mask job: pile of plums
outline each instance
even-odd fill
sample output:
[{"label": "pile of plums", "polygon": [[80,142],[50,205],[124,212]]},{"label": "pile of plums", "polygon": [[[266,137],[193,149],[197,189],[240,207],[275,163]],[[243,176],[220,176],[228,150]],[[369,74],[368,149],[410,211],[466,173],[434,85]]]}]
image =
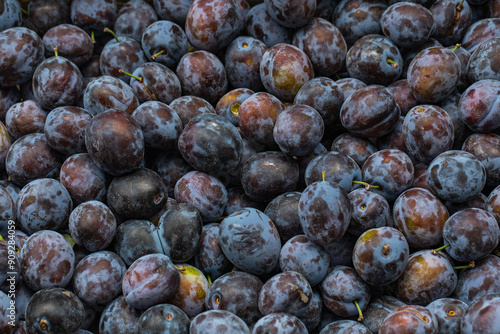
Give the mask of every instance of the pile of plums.
[{"label": "pile of plums", "polygon": [[318,333],[425,333],[500,334],[500,0],[32,0],[0,0],[0,333],[100,334],[207,333]]}]

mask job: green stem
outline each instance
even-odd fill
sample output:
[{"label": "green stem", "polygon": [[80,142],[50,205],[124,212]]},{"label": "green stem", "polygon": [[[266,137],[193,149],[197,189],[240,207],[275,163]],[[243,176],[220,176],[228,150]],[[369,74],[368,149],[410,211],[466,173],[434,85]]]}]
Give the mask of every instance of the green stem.
[{"label": "green stem", "polygon": [[119,69],[119,71],[117,72],[125,74],[137,80],[141,83],[143,82],[143,78],[138,76],[136,76],[130,73],[123,70],[124,69]]},{"label": "green stem", "polygon": [[115,38],[116,42],[120,42],[116,34],[110,29],[106,27],[103,31],[106,32],[108,32]]},{"label": "green stem", "polygon": [[58,46],[55,46],[53,50],[54,50],[54,54],[57,58],[58,54]]},{"label": "green stem", "polygon": [[369,190],[373,188],[375,189],[379,189],[381,187],[377,185],[371,185],[366,182],[360,181],[353,181],[354,184],[359,184],[364,186],[366,190]]},{"label": "green stem", "polygon": [[361,309],[357,301],[358,300],[354,300],[354,303],[358,311],[359,316],[357,320],[360,321],[361,321],[365,318],[363,318],[363,314]]},{"label": "green stem", "polygon": [[453,267],[453,269],[458,270],[463,269],[467,269],[474,268],[475,266],[475,261],[470,261],[468,265],[458,266]]},{"label": "green stem", "polygon": [[450,246],[450,244],[446,244],[446,245],[440,247],[433,250],[432,251],[431,253],[435,255],[440,251]]}]

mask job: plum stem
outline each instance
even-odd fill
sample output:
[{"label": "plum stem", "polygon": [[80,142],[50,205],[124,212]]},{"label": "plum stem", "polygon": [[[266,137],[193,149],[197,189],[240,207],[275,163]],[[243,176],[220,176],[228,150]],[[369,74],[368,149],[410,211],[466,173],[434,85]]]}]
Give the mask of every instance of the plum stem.
[{"label": "plum stem", "polygon": [[59,56],[58,55],[58,47],[60,46],[55,46],[53,49],[55,57]]},{"label": "plum stem", "polygon": [[390,246],[387,244],[383,246],[383,248],[382,252],[384,255],[388,255],[390,251]]},{"label": "plum stem", "polygon": [[395,68],[399,67],[398,66],[398,63],[393,60],[394,59],[388,58],[387,61],[388,64],[390,64]]},{"label": "plum stem", "polygon": [[137,80],[141,83],[143,82],[143,77],[140,77],[132,74],[123,70],[124,69],[119,69],[118,72],[121,73],[125,74]]},{"label": "plum stem", "polygon": [[359,305],[357,300],[354,300],[353,302],[355,305],[358,311],[359,316],[357,320],[360,322],[364,319],[362,311]]},{"label": "plum stem", "polygon": [[373,188],[375,189],[379,189],[381,187],[377,185],[371,185],[366,182],[360,181],[352,181],[352,183],[357,184],[363,185],[367,191]]},{"label": "plum stem", "polygon": [[211,275],[208,274],[206,275],[209,286],[213,285],[212,284],[212,282]]},{"label": "plum stem", "polygon": [[1,236],[3,235],[0,235],[0,242],[6,243],[5,239]]},{"label": "plum stem", "polygon": [[20,5],[21,11],[22,13],[26,15],[30,14],[28,12],[28,11],[21,6]]},{"label": "plum stem", "polygon": [[450,246],[449,242],[448,244],[442,246],[431,251],[432,254],[435,255],[440,251]]},{"label": "plum stem", "polygon": [[91,39],[93,44],[97,43],[96,42],[95,37],[95,32],[93,28],[91,31]]},{"label": "plum stem", "polygon": [[326,181],[326,171],[322,171],[322,181]]},{"label": "plum stem", "polygon": [[156,60],[157,57],[162,54],[166,53],[166,51],[167,50],[163,49],[158,52],[152,55],[151,58],[153,61]]},{"label": "plum stem", "polygon": [[463,4],[465,0],[461,0],[461,2],[456,6],[456,10],[460,12],[462,9],[463,11]]},{"label": "plum stem", "polygon": [[462,269],[467,269],[474,268],[475,266],[475,261],[470,261],[468,265],[458,266],[453,267],[453,269],[457,270]]},{"label": "plum stem", "polygon": [[102,31],[107,32],[108,32],[115,38],[116,42],[120,42],[120,41],[117,36],[112,30],[107,27]]},{"label": "plum stem", "polygon": [[457,43],[452,50],[452,52],[455,52],[460,46],[461,48],[461,44],[459,43]]}]

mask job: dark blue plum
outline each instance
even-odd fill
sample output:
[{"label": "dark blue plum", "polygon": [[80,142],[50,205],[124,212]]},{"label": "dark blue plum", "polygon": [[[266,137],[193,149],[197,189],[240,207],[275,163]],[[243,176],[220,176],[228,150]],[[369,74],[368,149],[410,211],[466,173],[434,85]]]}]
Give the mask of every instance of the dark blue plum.
[{"label": "dark blue plum", "polygon": [[136,260],[126,271],[122,283],[122,291],[128,304],[137,309],[145,310],[154,305],[165,302],[175,294],[180,283],[181,275],[168,256],[156,253],[145,255]]},{"label": "dark blue plum", "polygon": [[229,260],[238,268],[249,273],[257,275],[267,274],[274,270],[279,260],[279,255],[281,244],[278,231],[271,220],[262,212],[253,208],[247,208],[236,212],[224,218],[220,224],[219,231],[219,241],[221,249]]},{"label": "dark blue plum", "polygon": [[141,42],[143,34],[147,28],[158,20],[157,14],[151,4],[143,0],[133,0],[125,3],[118,11],[113,30],[117,35],[129,37]]},{"label": "dark blue plum", "polygon": [[253,37],[245,36],[239,36],[231,42],[225,53],[225,67],[229,83],[234,87],[241,88],[247,88],[256,91],[263,91],[263,86],[260,76],[260,64],[263,55],[267,49],[266,45],[261,41]]},{"label": "dark blue plum", "polygon": [[16,215],[21,229],[27,233],[32,234],[38,231],[45,230],[57,230],[65,227],[73,207],[73,203],[69,194],[65,187],[58,180],[47,178],[40,178],[29,183],[21,189],[18,196],[16,206]]},{"label": "dark blue plum", "polygon": [[169,208],[160,218],[158,224],[158,233],[164,254],[168,255],[173,262],[186,262],[192,258],[196,253],[200,245],[203,223],[200,213],[193,205],[185,203],[178,203]]},{"label": "dark blue plum", "polygon": [[152,334],[162,332],[169,333],[188,334],[189,332],[190,321],[187,315],[178,307],[170,304],[160,304],[151,307],[142,313],[135,325],[134,333]]},{"label": "dark blue plum", "polygon": [[324,133],[324,123],[320,114],[312,107],[307,105],[295,104],[281,112],[277,117],[273,131],[273,138],[283,152],[293,156],[304,156],[313,152],[320,143]]},{"label": "dark blue plum", "polygon": [[246,32],[248,35],[260,40],[269,48],[278,43],[292,43],[293,29],[287,28],[281,25],[277,21],[273,20],[268,12],[264,3],[259,3],[252,7],[246,16],[245,25]]},{"label": "dark blue plum", "polygon": [[96,200],[91,200],[78,205],[70,214],[68,226],[70,234],[75,243],[84,247],[91,252],[103,250],[110,245],[116,233],[117,222],[112,212],[106,204]]},{"label": "dark blue plum", "polygon": [[303,191],[299,201],[298,211],[301,225],[305,235],[313,242],[325,247],[335,242],[339,241],[346,232],[348,228],[351,216],[351,209],[347,193],[338,183],[330,181],[319,181],[311,184]]},{"label": "dark blue plum", "polygon": [[[310,161],[305,171],[305,182],[307,186],[318,181],[330,181],[338,183],[346,192],[352,191],[355,187],[354,181],[361,181],[361,170],[357,163],[350,157],[336,151],[329,151],[319,155]],[[323,172],[324,174],[324,180],[323,177]]]},{"label": "dark blue plum", "polygon": [[189,334],[250,334],[250,330],[243,320],[231,312],[223,310],[208,310],[198,315],[192,319],[189,329]]},{"label": "dark blue plum", "polygon": [[325,125],[327,126],[332,125],[339,120],[340,109],[344,101],[344,95],[339,85],[337,85],[335,81],[326,77],[316,77],[304,84],[297,93],[294,100],[294,104],[304,104],[313,107],[321,116]]},{"label": "dark blue plum", "polygon": [[368,283],[375,286],[383,286],[392,283],[402,274],[406,267],[410,251],[408,243],[402,233],[398,230],[391,227],[385,226],[365,231],[359,238],[354,247],[353,252],[353,264],[356,271],[361,278]]},{"label": "dark blue plum", "polygon": [[74,272],[75,260],[75,253],[68,241],[59,233],[49,230],[45,230],[34,233],[30,236],[22,248],[22,259],[21,263],[22,269],[22,276],[27,284],[34,292],[45,288],[58,287],[65,287],[70,281]]},{"label": "dark blue plum", "polygon": [[0,43],[2,46],[2,51],[0,54],[0,62],[2,66],[0,70],[0,86],[5,87],[9,87],[22,84],[30,80],[36,68],[44,59],[44,48],[42,39],[33,30],[23,27],[14,27],[0,31]]},{"label": "dark blue plum", "polygon": [[414,177],[414,167],[412,162],[408,155],[402,151],[395,149],[384,149],[372,154],[365,162],[362,168],[362,180],[372,186],[373,191],[382,195],[389,201],[394,201],[402,192],[411,187]]},{"label": "dark blue plum", "polygon": [[314,286],[320,283],[326,275],[330,264],[330,257],[326,250],[312,242],[304,235],[296,235],[287,241],[282,247],[280,253],[280,269],[283,271],[295,271],[300,273],[307,279],[311,286]]},{"label": "dark blue plum", "polygon": [[439,333],[460,334],[460,329],[461,321],[468,307],[466,303],[458,299],[452,298],[441,298],[435,300],[426,306],[434,315],[438,321]]},{"label": "dark blue plum", "polygon": [[224,274],[230,272],[234,265],[229,261],[220,247],[219,236],[219,223],[211,223],[203,226],[200,243],[194,258],[196,266],[200,269],[213,280],[215,280]]},{"label": "dark blue plum", "polygon": [[203,221],[206,222],[211,222],[221,217],[227,204],[228,199],[227,190],[223,183],[218,178],[202,172],[196,171],[190,171],[180,178],[177,182],[174,189],[175,198],[178,203],[188,203],[194,206],[199,211]]},{"label": "dark blue plum", "polygon": [[481,192],[486,182],[486,171],[484,165],[473,155],[465,151],[457,150],[449,150],[438,155],[429,165],[427,171],[427,182],[431,190],[442,200],[454,202],[464,202],[472,198]]},{"label": "dark blue plum", "polygon": [[199,115],[193,118],[183,130],[180,134],[178,144],[179,150],[184,159],[192,166],[199,171],[208,173],[216,171],[234,171],[239,164],[242,156],[243,145],[241,137],[236,128],[232,123],[222,116],[215,114],[208,113]]},{"label": "dark blue plum", "polygon": [[251,326],[260,319],[262,315],[258,308],[258,302],[259,294],[264,283],[256,276],[242,271],[232,271],[217,278],[209,288],[205,300],[205,304],[208,310],[226,310],[240,317],[247,325]]},{"label": "dark blue plum", "polygon": [[258,305],[260,312],[264,315],[283,312],[288,314],[295,315],[309,303],[312,297],[313,291],[311,286],[305,277],[300,273],[293,271],[285,271],[277,274],[268,279],[264,284],[260,292],[258,300]]},{"label": "dark blue plum", "polygon": [[139,310],[135,309],[127,303],[124,296],[120,296],[115,299],[106,305],[101,314],[99,321],[99,333],[104,334],[111,334],[123,332],[132,334],[135,325],[141,314]]},{"label": "dark blue plum", "polygon": [[252,334],[279,333],[286,333],[305,334],[309,333],[306,327],[302,321],[297,317],[293,315],[285,313],[273,313],[267,315],[263,317],[257,322],[253,328]]},{"label": "dark blue plum", "polygon": [[334,267],[327,275],[321,283],[320,287],[326,308],[338,316],[343,317],[351,317],[359,315],[358,307],[362,310],[366,309],[370,300],[371,293],[368,284],[364,281],[360,277],[353,268],[339,265]]},{"label": "dark blue plum", "polygon": [[117,228],[115,237],[113,241],[113,249],[123,260],[128,267],[136,260],[144,255],[156,253],[163,253],[163,249],[157,232],[157,228],[154,224],[147,220],[127,220],[119,225]]},{"label": "dark blue plum", "polygon": [[26,308],[26,326],[29,333],[42,333],[46,332],[53,333],[73,333],[77,331],[83,323],[85,316],[85,310],[83,305],[79,298],[71,291],[61,288],[46,288],[35,293],[29,302]]},{"label": "dark blue plum", "polygon": [[125,264],[121,258],[115,253],[110,251],[99,251],[90,254],[82,259],[76,266],[74,272],[72,280],[73,291],[81,300],[89,305],[106,305],[111,302],[114,298],[121,294],[123,277],[127,269]]}]

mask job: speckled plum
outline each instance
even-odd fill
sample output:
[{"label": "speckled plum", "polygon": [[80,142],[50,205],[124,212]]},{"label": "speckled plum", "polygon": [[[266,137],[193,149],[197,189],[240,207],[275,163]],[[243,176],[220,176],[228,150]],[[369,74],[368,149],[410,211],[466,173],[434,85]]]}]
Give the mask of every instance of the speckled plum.
[{"label": "speckled plum", "polygon": [[38,178],[45,177],[56,177],[59,172],[60,165],[58,153],[49,145],[45,136],[43,133],[33,133],[24,136],[15,141],[8,150],[5,159],[5,169],[11,180],[18,186],[23,186],[29,182]]},{"label": "speckled plum", "polygon": [[189,329],[189,334],[250,334],[250,330],[244,321],[233,313],[223,310],[208,310],[198,315],[192,319]]},{"label": "speckled plum", "polygon": [[122,80],[108,75],[103,75],[92,80],[87,86],[83,94],[83,104],[85,109],[94,115],[105,111],[109,109],[116,108],[120,109],[131,114],[139,105],[139,100],[132,88]]},{"label": "speckled plum", "polygon": [[280,43],[271,47],[264,53],[260,66],[260,74],[262,82],[267,91],[282,100],[291,102],[297,93],[303,85],[314,77],[314,72],[312,64],[307,55],[299,48],[290,44]]},{"label": "speckled plum", "polygon": [[347,193],[338,183],[331,181],[320,181],[310,184],[303,192],[299,201],[298,212],[301,225],[305,235],[313,242],[317,244],[325,247],[340,240],[347,231],[351,216],[351,209]]},{"label": "speckled plum", "polygon": [[451,49],[440,47],[430,47],[418,53],[409,64],[407,75],[409,85],[415,97],[420,103],[435,104],[441,101],[453,92],[457,85],[460,78],[461,64],[458,56],[453,53]]},{"label": "speckled plum", "polygon": [[354,302],[356,301],[361,310],[366,309],[370,300],[371,294],[369,286],[356,272],[354,268],[339,265],[332,268],[332,269],[321,283],[320,287],[322,294],[325,307],[336,315],[342,317],[351,317],[359,315],[358,309]]},{"label": "speckled plum", "polygon": [[195,0],[189,9],[186,19],[185,29],[186,35],[189,41],[195,48],[212,52],[220,50],[232,42],[232,40],[240,34],[244,27],[245,14],[234,0]]},{"label": "speckled plum", "polygon": [[119,109],[109,109],[93,117],[86,128],[85,137],[85,142],[87,150],[90,156],[99,167],[105,172],[114,175],[121,175],[132,171],[140,167],[143,161],[144,155],[144,136],[138,124],[131,115]]},{"label": "speckled plum", "polygon": [[14,104],[6,111],[4,125],[12,139],[15,140],[25,135],[32,133],[40,133],[44,132],[44,128],[48,114],[36,100],[29,99]]},{"label": "speckled plum", "polygon": [[128,304],[137,309],[144,310],[157,304],[164,303],[174,295],[180,283],[180,273],[167,255],[157,253],[145,255],[137,259],[127,270],[124,275],[122,283],[122,291]]},{"label": "speckled plum", "polygon": [[200,50],[185,54],[179,61],[176,68],[176,72],[181,84],[183,95],[194,95],[203,98],[213,105],[228,91],[228,82],[225,68],[222,62],[218,59],[216,55],[207,51]]},{"label": "speckled plum", "polygon": [[451,296],[457,284],[457,274],[453,268],[453,266],[447,256],[441,253],[433,254],[432,250],[422,250],[411,254],[408,260],[408,263],[403,273],[398,279],[395,284],[395,288],[396,296],[404,302],[408,304],[417,305],[426,305],[437,299]]},{"label": "speckled plum", "polygon": [[422,333],[438,333],[438,321],[431,311],[425,307],[418,305],[406,305],[397,308],[391,311],[384,320],[380,326],[379,333],[382,334],[399,334]]},{"label": "speckled plum", "polygon": [[324,19],[315,17],[306,25],[296,31],[292,40],[292,44],[304,51],[312,63],[315,75],[328,77],[340,71],[345,61],[347,50],[347,45],[339,29],[330,22]]},{"label": "speckled plum", "polygon": [[112,212],[106,204],[96,200],[91,200],[78,205],[71,213],[69,217],[68,226],[70,234],[73,239],[77,244],[85,247],[88,251],[93,252],[103,250],[111,244],[116,233],[117,223],[116,219]]},{"label": "speckled plum", "polygon": [[30,235],[41,230],[58,230],[65,227],[70,214],[73,208],[71,197],[65,187],[57,180],[49,178],[40,178],[26,184],[18,194],[16,206],[16,216],[21,229]]},{"label": "speckled plum", "polygon": [[384,86],[378,85],[369,85],[357,90],[345,99],[340,111],[340,119],[343,126],[351,133],[364,138],[379,137],[387,134],[393,130],[400,116],[400,109],[391,93]]},{"label": "speckled plum", "polygon": [[62,154],[70,155],[78,153],[82,153],[86,151],[85,142],[85,130],[92,116],[89,112],[82,108],[74,106],[61,106],[49,112],[45,121],[44,131],[48,144]]},{"label": "speckled plum", "polygon": [[99,251],[90,254],[79,261],[75,268],[72,280],[73,290],[78,297],[84,302],[90,305],[106,305],[121,293],[122,287],[122,279],[127,269],[125,264],[121,258],[115,253],[110,251]]},{"label": "speckled plum", "polygon": [[[171,103],[172,101],[181,96],[182,91],[180,82],[174,71],[160,63],[146,62],[135,68],[132,73],[133,77],[130,78],[130,85],[138,97],[140,103],[143,103],[147,101],[158,101],[167,104]],[[137,77],[142,79],[137,80]]]},{"label": "speckled plum", "polygon": [[237,267],[242,270],[255,275],[269,274],[278,265],[281,243],[278,232],[272,221],[264,213],[257,209],[253,208],[246,208],[235,212],[222,220],[219,227],[219,243],[222,250],[228,259]]},{"label": "speckled plum", "polygon": [[104,201],[107,187],[105,173],[97,166],[88,153],[80,153],[68,157],[62,164],[59,176],[61,184],[66,188],[74,201],[77,204],[91,200]]},{"label": "speckled plum", "polygon": [[246,272],[240,271],[233,271],[221,276],[214,281],[208,290],[205,300],[206,305],[208,310],[225,310],[233,313],[242,319],[249,326],[254,324],[263,316],[258,308],[258,298],[263,285],[261,279],[256,276]]},{"label": "speckled plum", "polygon": [[313,18],[316,8],[316,1],[312,0],[273,0],[275,1],[268,0],[264,0],[267,10],[271,17],[281,25],[288,28],[298,28],[308,23]]},{"label": "speckled plum", "polygon": [[147,101],[138,106],[131,115],[133,117],[143,132],[145,146],[165,150],[171,150],[176,148],[179,136],[182,130],[182,121],[175,111],[165,103],[157,101]]},{"label": "speckled plum", "polygon": [[303,275],[294,271],[285,271],[277,274],[268,279],[263,285],[258,298],[258,305],[259,309],[263,315],[268,315],[274,313],[278,313],[282,312],[294,315],[306,305],[307,305],[312,297],[313,291],[311,286]]},{"label": "speckled plum", "polygon": [[468,262],[477,260],[483,258],[492,252],[498,245],[500,234],[500,229],[496,220],[493,214],[485,210],[477,208],[466,208],[455,213],[447,219],[443,229],[443,243],[448,246],[445,251],[455,260],[461,262]]},{"label": "speckled plum", "polygon": [[465,151],[459,150],[449,150],[438,155],[428,166],[426,179],[429,187],[440,199],[453,202],[464,202],[472,198],[481,192],[486,182],[486,171],[484,165],[473,155]]},{"label": "speckled plum", "polygon": [[22,249],[22,259],[21,264],[23,277],[29,288],[35,291],[50,287],[65,287],[70,281],[74,272],[75,260],[75,254],[69,242],[60,234],[54,231],[48,230],[42,230],[31,235],[26,241]]},{"label": "speckled plum", "polygon": [[443,228],[450,215],[445,205],[432,193],[426,189],[413,187],[407,190],[400,195],[395,201],[393,207],[393,218],[395,226],[404,234],[409,244],[413,248],[418,249],[435,248],[442,245],[443,235]]},{"label": "speckled plum", "polygon": [[428,8],[434,18],[434,30],[431,36],[436,39],[444,45],[448,46],[453,45],[461,41],[461,39],[472,22],[473,11],[469,3],[465,1],[461,3],[461,0],[441,0],[434,3]]},{"label": "speckled plum", "polygon": [[33,30],[23,27],[13,27],[0,32],[0,43],[2,46],[2,52],[0,52],[0,86],[7,87],[19,85],[28,81],[32,76],[36,68],[44,59],[44,48],[42,39]]},{"label": "speckled plum", "polygon": [[476,298],[468,307],[463,316],[460,328],[460,332],[464,334],[481,333],[493,333],[498,332],[498,325],[500,314],[500,294],[496,293],[494,294],[490,294]]},{"label": "speckled plum", "polygon": [[478,260],[473,268],[462,270],[459,275],[457,285],[455,290],[453,296],[466,303],[469,304],[475,299],[481,296],[492,293],[500,293],[500,283],[498,279],[500,272],[500,259],[497,255],[489,254],[484,259]]},{"label": "speckled plum", "polygon": [[324,133],[324,123],[322,117],[312,106],[296,104],[281,112],[278,116],[273,131],[273,138],[283,152],[293,156],[304,156],[311,153],[319,145]]},{"label": "speckled plum", "polygon": [[381,286],[389,284],[393,282],[402,274],[406,267],[410,251],[409,246],[403,234],[398,230],[392,227],[387,226],[366,230],[358,239],[353,250],[353,264],[356,271],[361,278],[366,282],[375,286]]},{"label": "speckled plum", "polygon": [[232,123],[222,116],[210,113],[206,113],[194,117],[181,132],[178,141],[178,147],[181,154],[186,161],[194,168],[199,171],[207,173],[217,171],[222,171],[227,172],[235,170],[239,165],[242,155],[243,145],[241,137],[237,129]]},{"label": "speckled plum", "polygon": [[228,80],[232,87],[241,88],[247,88],[256,91],[263,91],[263,86],[260,75],[260,64],[263,56],[267,48],[263,42],[253,37],[245,36],[239,36],[230,43],[225,53],[225,66]]},{"label": "speckled plum", "polygon": [[405,117],[402,130],[405,144],[410,156],[419,161],[425,163],[429,163],[438,155],[448,150],[452,149],[454,140],[454,128],[451,118],[445,110],[440,107],[433,105],[420,105],[411,109]]},{"label": "speckled plum", "polygon": [[272,18],[266,9],[265,3],[259,3],[252,7],[246,16],[245,25],[246,32],[248,35],[258,39],[265,43],[268,48],[279,43],[292,43],[293,29],[287,28],[281,25]]},{"label": "speckled plum", "polygon": [[395,149],[384,149],[372,154],[365,162],[362,168],[362,180],[371,185],[379,186],[379,188],[373,187],[372,190],[384,196],[389,202],[393,201],[404,191],[412,186],[414,175],[414,167],[412,162],[408,155],[402,151]]},{"label": "speckled plum", "polygon": [[178,203],[188,203],[193,205],[200,213],[204,222],[211,222],[221,217],[228,200],[227,191],[223,183],[215,177],[199,171],[190,171],[180,178],[177,182],[174,189],[175,197]]},{"label": "speckled plum", "polygon": [[361,1],[355,0],[342,0],[335,6],[332,18],[332,23],[340,30],[348,45],[352,45],[360,38],[369,34],[377,34],[381,32],[381,27],[379,22],[382,15],[388,6],[386,1],[376,0],[365,0]]},{"label": "speckled plum", "polygon": [[483,79],[475,82],[466,89],[461,96],[458,105],[458,114],[460,119],[474,132],[485,133],[492,132],[500,127],[500,98],[498,92],[500,89],[500,80],[488,79]]},{"label": "speckled plum", "polygon": [[304,235],[296,235],[288,240],[282,247],[280,254],[280,267],[282,271],[295,271],[300,273],[307,279],[311,286],[314,286],[320,283],[326,275],[330,264],[330,259],[328,253],[320,246],[312,242]]},{"label": "speckled plum", "polygon": [[426,41],[430,36],[433,31],[435,23],[433,15],[427,8],[422,5],[417,3],[402,2],[393,4],[386,9],[381,16],[380,21],[382,32],[400,47],[413,47]]},{"label": "speckled plum", "polygon": [[285,108],[282,102],[276,97],[266,92],[258,92],[246,99],[240,106],[238,113],[238,123],[241,131],[247,139],[254,143],[264,145],[272,145],[274,142],[273,131],[277,117]]}]

